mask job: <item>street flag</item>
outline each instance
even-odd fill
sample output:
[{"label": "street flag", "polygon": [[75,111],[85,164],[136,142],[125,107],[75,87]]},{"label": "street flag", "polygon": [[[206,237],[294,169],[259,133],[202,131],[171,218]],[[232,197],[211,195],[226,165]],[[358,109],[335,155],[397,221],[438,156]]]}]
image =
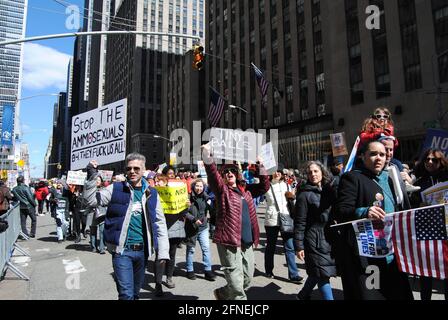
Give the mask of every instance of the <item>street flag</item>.
[{"label": "street flag", "polygon": [[351,152],[350,156],[346,165],[344,168],[344,173],[349,172],[352,170],[354,163],[356,159],[356,155],[359,147],[360,141],[361,141],[359,135],[356,140],[353,148]]},{"label": "street flag", "polygon": [[222,97],[216,90],[211,87],[210,88],[210,104],[208,117],[211,127],[215,127],[219,122],[222,116],[224,109],[225,101]]},{"label": "street flag", "polygon": [[256,64],[251,63],[252,66],[255,72],[256,77],[258,85],[260,89],[263,100],[265,96],[266,96],[269,85],[269,83],[265,78],[262,71],[256,66],[254,65]]},{"label": "street flag", "polygon": [[399,269],[403,272],[415,275],[423,276],[441,279],[446,279],[448,270],[448,248],[447,225],[448,218],[446,205],[417,209],[401,212],[394,215],[394,225],[392,233],[392,239],[394,246],[395,256],[398,262]]},{"label": "street flag", "polygon": [[4,105],[3,107],[2,124],[1,145],[4,146],[12,146],[13,144],[13,130],[14,110],[14,106],[10,105]]}]

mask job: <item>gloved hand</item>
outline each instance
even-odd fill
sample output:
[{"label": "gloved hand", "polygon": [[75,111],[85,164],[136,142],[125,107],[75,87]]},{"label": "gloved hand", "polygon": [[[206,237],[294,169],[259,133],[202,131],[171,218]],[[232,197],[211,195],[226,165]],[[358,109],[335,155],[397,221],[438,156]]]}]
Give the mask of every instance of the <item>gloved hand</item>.
[{"label": "gloved hand", "polygon": [[8,222],[3,220],[0,220],[0,233],[6,231],[9,226]]}]

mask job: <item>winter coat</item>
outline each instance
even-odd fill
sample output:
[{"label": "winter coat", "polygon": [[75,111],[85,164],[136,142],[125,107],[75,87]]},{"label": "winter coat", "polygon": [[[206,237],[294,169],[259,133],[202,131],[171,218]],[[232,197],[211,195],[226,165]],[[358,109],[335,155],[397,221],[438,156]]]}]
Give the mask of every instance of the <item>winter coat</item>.
[{"label": "winter coat", "polygon": [[44,186],[38,186],[35,191],[36,200],[41,201],[45,200],[47,196],[49,193],[48,187]]},{"label": "winter coat", "polygon": [[305,262],[307,275],[322,278],[336,276],[336,265],[334,260],[331,256],[331,246],[326,239],[325,228],[329,220],[330,211],[336,199],[336,191],[330,186],[324,186],[322,190],[317,186],[307,184],[297,196],[296,205],[296,210],[294,222],[294,235],[296,251],[305,250]]},{"label": "winter coat", "polygon": [[[273,181],[271,182],[271,186],[265,195],[266,199],[265,226],[271,227],[278,226],[278,211],[279,211],[285,214],[289,214],[288,207],[288,203],[284,193],[288,192],[288,187],[286,183],[282,181]],[[277,201],[278,209],[277,208],[275,200]],[[274,201],[274,193],[275,195],[275,199]]]},{"label": "winter coat", "polygon": [[36,206],[35,200],[32,193],[30,189],[27,185],[23,184],[19,184],[19,185],[15,187],[12,191],[12,194],[13,192],[15,198],[20,202],[20,209],[27,209],[29,210],[35,208]]},{"label": "winter coat", "polygon": [[[193,246],[196,242],[198,233],[207,229],[208,227],[208,221],[207,216],[210,211],[210,202],[207,195],[205,191],[198,195],[193,192],[190,198],[191,205],[187,213],[186,212],[185,229],[186,235],[188,242],[187,244]],[[196,223],[199,219],[202,223],[199,227]],[[194,190],[194,184],[191,189]]]},{"label": "winter coat", "polygon": [[[214,237],[214,242],[225,246],[236,247],[241,247],[242,219],[242,199],[240,193],[232,188],[225,184],[219,172],[215,163],[205,164],[209,185],[215,196],[215,200],[217,204],[216,221],[216,227]],[[263,175],[259,176],[260,184],[251,184],[246,186],[246,190],[242,192],[244,200],[246,201],[249,208],[249,214],[251,223],[254,246],[258,246],[260,232],[255,207],[253,201],[253,197],[257,197],[266,193],[269,189],[269,177]]]}]

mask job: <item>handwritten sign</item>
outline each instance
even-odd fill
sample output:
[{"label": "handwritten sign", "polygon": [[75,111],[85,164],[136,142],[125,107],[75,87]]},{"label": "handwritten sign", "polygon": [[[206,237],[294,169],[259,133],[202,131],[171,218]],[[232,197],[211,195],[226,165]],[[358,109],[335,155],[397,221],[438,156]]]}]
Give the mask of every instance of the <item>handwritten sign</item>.
[{"label": "handwritten sign", "polygon": [[180,184],[182,185],[162,187],[157,186],[156,189],[160,197],[161,204],[164,212],[164,214],[177,214],[188,208],[188,193],[186,184]]},{"label": "handwritten sign", "polygon": [[109,181],[109,182],[112,181],[113,175],[113,171],[105,170],[98,170],[98,171],[104,182]]},{"label": "handwritten sign", "polygon": [[68,171],[67,180],[66,179],[67,184],[76,185],[84,185],[85,181],[87,177],[87,172],[77,171]]},{"label": "handwritten sign", "polygon": [[91,160],[95,160],[100,164],[107,164],[125,160],[126,152],[126,128],[127,106],[127,98],[102,107],[72,117],[71,149],[71,170],[84,169]]},{"label": "handwritten sign", "polygon": [[248,131],[236,130],[217,128],[212,128],[210,135],[210,141],[213,157],[219,159],[233,160],[243,162],[256,162],[258,153],[261,151],[261,146],[264,135]]},{"label": "handwritten sign", "polygon": [[332,146],[332,152],[334,157],[342,156],[344,155],[348,155],[348,151],[346,146],[345,133],[338,133],[334,134],[330,134],[330,138]]}]

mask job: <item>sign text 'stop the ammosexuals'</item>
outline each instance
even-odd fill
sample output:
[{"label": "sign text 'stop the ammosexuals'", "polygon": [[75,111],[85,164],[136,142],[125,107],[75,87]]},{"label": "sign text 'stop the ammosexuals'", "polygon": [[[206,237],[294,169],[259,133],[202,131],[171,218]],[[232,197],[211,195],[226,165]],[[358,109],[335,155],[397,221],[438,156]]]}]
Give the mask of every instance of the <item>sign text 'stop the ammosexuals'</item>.
[{"label": "sign text 'stop the ammosexuals'", "polygon": [[71,170],[84,169],[91,160],[96,160],[100,165],[112,163],[124,160],[126,155],[126,129],[127,107],[127,98],[113,103],[73,117],[72,121],[71,156]]}]

